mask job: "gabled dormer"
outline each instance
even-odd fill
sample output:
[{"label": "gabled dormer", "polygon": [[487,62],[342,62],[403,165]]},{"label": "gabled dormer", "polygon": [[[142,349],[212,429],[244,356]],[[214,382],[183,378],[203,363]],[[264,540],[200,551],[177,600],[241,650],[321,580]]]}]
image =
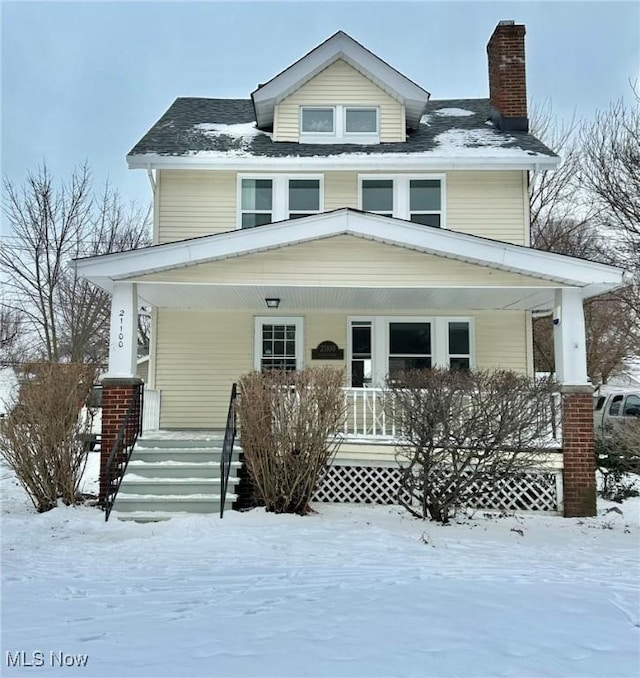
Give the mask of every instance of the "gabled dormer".
[{"label": "gabled dormer", "polygon": [[273,142],[283,141],[319,144],[375,144],[383,142],[405,142],[407,130],[417,129],[429,98],[429,93],[414,83],[340,30],[327,40],[266,83],[259,86],[251,95],[258,129],[273,131]]}]

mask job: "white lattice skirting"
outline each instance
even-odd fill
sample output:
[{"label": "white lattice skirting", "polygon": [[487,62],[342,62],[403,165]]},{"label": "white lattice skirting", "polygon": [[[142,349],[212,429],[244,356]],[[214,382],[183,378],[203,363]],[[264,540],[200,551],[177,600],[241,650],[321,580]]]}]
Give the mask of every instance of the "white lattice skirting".
[{"label": "white lattice skirting", "polygon": [[[321,480],[314,496],[314,501],[328,502],[397,504],[400,482],[400,469],[392,466],[388,467],[350,466],[333,465]],[[513,510],[561,511],[562,498],[561,471],[541,471],[522,474],[499,483],[492,491],[483,495],[475,508]]]}]

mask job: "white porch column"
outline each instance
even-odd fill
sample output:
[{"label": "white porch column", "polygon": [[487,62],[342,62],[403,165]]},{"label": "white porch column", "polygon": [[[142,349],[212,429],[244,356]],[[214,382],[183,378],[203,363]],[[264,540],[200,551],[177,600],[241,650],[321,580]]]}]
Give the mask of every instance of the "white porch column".
[{"label": "white porch column", "polygon": [[110,332],[108,371],[106,377],[111,378],[132,377],[136,375],[137,367],[137,314],[138,310],[137,287],[135,283],[115,283],[112,298]]},{"label": "white porch column", "polygon": [[586,337],[583,304],[580,289],[574,288],[564,288],[555,291],[555,303],[553,319],[554,329],[554,351],[557,381],[563,385],[588,385],[586,353]]}]

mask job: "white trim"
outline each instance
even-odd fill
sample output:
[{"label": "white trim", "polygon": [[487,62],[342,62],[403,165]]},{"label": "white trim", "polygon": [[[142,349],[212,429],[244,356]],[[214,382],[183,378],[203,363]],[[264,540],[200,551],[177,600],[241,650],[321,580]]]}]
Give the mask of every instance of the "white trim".
[{"label": "white trim", "polygon": [[[243,179],[262,180],[270,180],[272,184],[272,222],[281,222],[289,219],[290,212],[289,207],[289,180],[319,180],[319,210],[314,213],[319,214],[324,211],[324,174],[284,174],[238,173],[236,179],[236,230],[253,230],[251,229],[242,229],[242,183]],[[259,211],[244,210],[249,213],[261,212]]]},{"label": "white trim", "polygon": [[125,252],[75,259],[73,264],[79,275],[109,290],[115,281],[154,272],[252,253],[344,234],[389,244],[551,281],[562,285],[582,288],[582,299],[619,287],[625,280],[625,271],[617,267],[558,254],[546,252],[443,229],[428,228],[408,222],[343,208],[338,210],[252,229],[239,230]]},{"label": "white trim", "polygon": [[373,163],[379,168],[389,171],[417,171],[432,170],[436,171],[468,169],[493,171],[500,170],[521,170],[538,171],[558,168],[560,161],[559,156],[532,155],[523,150],[517,155],[483,155],[480,148],[477,156],[462,155],[458,156],[438,155],[437,148],[432,151],[410,153],[358,153],[339,154],[325,157],[309,156],[266,157],[250,155],[240,156],[235,152],[215,152],[178,156],[162,155],[154,153],[127,155],[128,169],[172,169],[252,171],[284,172],[289,171],[329,171],[333,170],[370,171]]},{"label": "white trim", "polygon": [[393,180],[393,218],[410,221],[410,181],[415,180],[440,180],[441,209],[437,212],[433,211],[431,213],[440,215],[440,228],[446,229],[446,206],[447,202],[446,187],[446,174],[439,173],[419,174],[408,174],[404,173],[394,174],[358,174],[357,181],[357,189],[358,209],[363,210],[362,203],[362,181],[367,180]]},{"label": "white trim", "polygon": [[265,324],[283,324],[294,325],[296,329],[295,347],[296,355],[296,370],[300,370],[304,368],[304,316],[254,316],[254,342],[253,346],[254,360],[254,369],[260,372],[261,368],[262,350],[261,351],[262,338],[262,326]]},{"label": "white trim", "polygon": [[393,68],[342,31],[338,32],[256,90],[251,95],[255,107],[258,125],[263,126],[272,124],[275,105],[294,92],[320,72],[336,61],[342,59],[393,97],[405,105],[410,113],[407,120],[413,127],[417,125],[429,98],[429,93]]}]

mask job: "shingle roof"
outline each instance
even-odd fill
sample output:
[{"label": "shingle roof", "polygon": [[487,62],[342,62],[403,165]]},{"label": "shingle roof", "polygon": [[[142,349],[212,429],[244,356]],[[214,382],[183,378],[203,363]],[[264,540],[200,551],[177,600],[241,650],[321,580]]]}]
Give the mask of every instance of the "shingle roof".
[{"label": "shingle roof", "polygon": [[[256,129],[251,99],[178,98],[129,153],[131,157],[147,154],[170,156],[195,156],[200,155],[274,157],[324,157],[355,154],[429,154],[446,156],[463,155],[492,156],[495,149],[515,155],[556,157],[554,153],[531,134],[519,132],[501,132],[488,122],[490,109],[489,99],[455,99],[430,101],[418,129],[409,135],[406,141],[363,146],[352,144],[304,144],[292,142],[273,142],[270,134]],[[234,125],[229,131],[223,128],[227,125]]]}]

